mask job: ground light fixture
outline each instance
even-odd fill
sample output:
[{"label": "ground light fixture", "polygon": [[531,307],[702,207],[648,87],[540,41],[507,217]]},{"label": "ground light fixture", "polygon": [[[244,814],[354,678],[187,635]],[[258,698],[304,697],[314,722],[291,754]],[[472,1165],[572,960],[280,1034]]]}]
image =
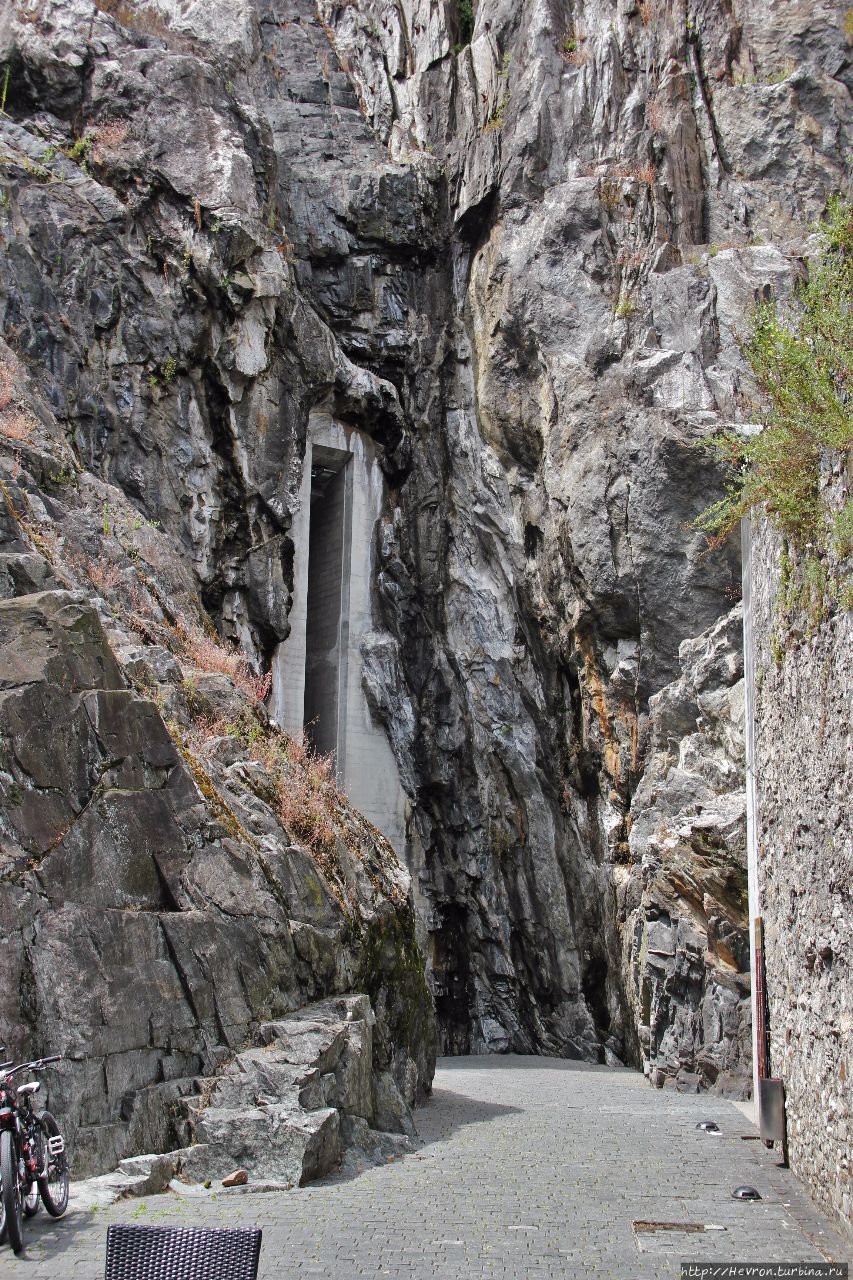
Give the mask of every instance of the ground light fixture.
[{"label": "ground light fixture", "polygon": [[704,1120],[696,1125],[696,1129],[709,1134],[720,1134],[721,1132],[720,1128],[716,1122],[708,1120]]},{"label": "ground light fixture", "polygon": [[732,1193],[732,1199],[756,1201],[762,1199],[760,1193],[753,1187],[747,1185],[743,1185],[736,1188]]}]

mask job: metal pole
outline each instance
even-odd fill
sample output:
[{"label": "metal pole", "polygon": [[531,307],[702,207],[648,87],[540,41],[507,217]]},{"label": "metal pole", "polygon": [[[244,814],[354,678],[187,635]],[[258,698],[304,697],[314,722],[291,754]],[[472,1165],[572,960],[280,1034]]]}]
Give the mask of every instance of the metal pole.
[{"label": "metal pole", "polygon": [[755,655],[752,607],[752,527],[748,516],[741,520],[743,624],[745,696],[745,776],[746,798],[748,892],[751,983],[753,1089],[753,1101],[757,1123],[759,1092],[758,1088],[760,1047],[759,1032],[764,1020],[759,1002],[761,997],[756,950],[756,922],[761,914],[758,874],[757,810],[755,772]]}]

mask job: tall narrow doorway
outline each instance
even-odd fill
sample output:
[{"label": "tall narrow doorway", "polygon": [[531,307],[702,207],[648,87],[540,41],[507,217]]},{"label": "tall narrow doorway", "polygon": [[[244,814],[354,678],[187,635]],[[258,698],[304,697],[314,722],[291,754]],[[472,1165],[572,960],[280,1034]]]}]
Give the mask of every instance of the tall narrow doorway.
[{"label": "tall narrow doorway", "polygon": [[317,751],[334,754],[336,781],[357,808],[388,837],[401,856],[407,856],[406,805],[396,760],[382,718],[374,710],[397,688],[396,647],[392,637],[378,627],[373,612],[377,526],[386,500],[385,483],[374,442],[367,433],[343,424],[319,408],[312,411],[298,498],[293,505],[293,587],[289,612],[290,632],[275,651],[271,715],[289,734],[305,737]]},{"label": "tall narrow doorway", "polygon": [[334,753],[338,779],[344,776],[346,768],[346,723],[352,518],[352,470],[349,453],[314,444],[311,457],[311,499],[306,613],[304,711],[305,732],[314,747],[321,753]]}]

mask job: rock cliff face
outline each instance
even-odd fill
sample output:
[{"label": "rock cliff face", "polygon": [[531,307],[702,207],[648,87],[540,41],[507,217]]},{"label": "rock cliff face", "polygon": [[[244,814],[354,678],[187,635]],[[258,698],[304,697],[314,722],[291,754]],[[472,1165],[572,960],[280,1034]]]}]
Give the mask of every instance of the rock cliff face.
[{"label": "rock cliff face", "polygon": [[680,645],[681,677],[650,699],[651,740],[645,772],[633,798],[630,843],[643,894],[627,918],[623,938],[625,966],[644,1068],[656,1085],[672,1081],[682,1089],[706,1088],[746,1097],[749,1090],[750,997],[747,877],[744,863],[745,823],[743,712],[742,612],[740,605],[700,637]]},{"label": "rock cliff face", "polygon": [[[0,907],[6,961],[0,1009],[4,1043],[15,1058],[60,1051],[68,1061],[51,1083],[50,1098],[69,1128],[76,1175],[111,1167],[127,1155],[189,1147],[184,1172],[207,1177],[224,1161],[242,1160],[254,1175],[295,1182],[323,1172],[352,1144],[371,1150],[370,1127],[408,1132],[410,1105],[430,1087],[435,1055],[433,1007],[416,938],[410,880],[387,841],[341,798],[316,759],[270,726],[249,669],[205,631],[194,584],[166,535],[145,521],[119,490],[80,470],[48,406],[31,390],[24,368],[3,343],[0,376],[11,394],[0,412],[7,447],[0,461],[0,830]],[[299,1065],[278,1073],[279,1095],[263,1100],[265,1076],[256,1080],[252,1116],[229,1115],[232,1140],[211,1136],[218,1076],[247,1072],[239,1051],[270,1042],[309,1001],[354,991],[353,1013],[339,1009],[322,1052],[294,1057],[285,1041],[280,1060]],[[328,1087],[340,1060],[360,1062],[358,1090]],[[352,1018],[363,1032],[356,1055],[347,1051]]]},{"label": "rock cliff face", "polygon": [[[739,580],[737,547],[710,552],[690,522],[718,492],[719,478],[697,442],[740,413],[742,368],[734,336],[757,294],[786,292],[802,226],[841,183],[850,63],[836,6],[755,4],[501,0],[477,6],[472,31],[462,31],[455,4],[433,0],[207,3],[20,0],[0,16],[0,41],[9,75],[0,127],[3,334],[45,398],[29,441],[2,440],[34,511],[10,522],[9,591],[20,596],[62,585],[34,538],[76,536],[89,560],[107,559],[143,593],[157,556],[260,672],[288,634],[295,550],[291,536],[310,416],[319,412],[373,440],[388,488],[372,551],[373,628],[364,645],[364,685],[374,720],[388,732],[408,806],[407,862],[414,874],[444,1049],[542,1052],[645,1062],[657,1081],[740,1089],[745,1070],[741,819],[733,798],[739,758],[734,627],[723,622]],[[159,633],[142,625],[128,660],[168,685],[168,655],[145,648]],[[65,462],[30,461],[49,417]],[[215,789],[242,769],[224,747],[211,751]],[[120,691],[107,677],[86,686],[84,705]],[[155,763],[133,765],[148,794]],[[240,905],[253,930],[266,908]],[[179,762],[174,788],[190,787]]]}]

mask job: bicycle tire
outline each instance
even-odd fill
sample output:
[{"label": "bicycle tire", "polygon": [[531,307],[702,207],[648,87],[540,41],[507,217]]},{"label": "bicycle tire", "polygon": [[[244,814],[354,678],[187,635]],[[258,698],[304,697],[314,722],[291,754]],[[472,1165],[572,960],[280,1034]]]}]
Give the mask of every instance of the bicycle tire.
[{"label": "bicycle tire", "polygon": [[44,1111],[38,1117],[44,1136],[44,1150],[48,1152],[46,1171],[46,1176],[38,1178],[38,1185],[42,1200],[48,1213],[55,1218],[61,1217],[67,1209],[69,1194],[69,1177],[67,1155],[65,1151],[56,1159],[50,1156],[47,1144],[48,1137],[61,1136],[59,1126],[51,1113]]},{"label": "bicycle tire", "polygon": [[5,1212],[7,1233],[13,1251],[16,1255],[21,1253],[24,1247],[23,1234],[23,1216],[18,1175],[18,1164],[12,1132],[4,1129],[0,1135],[0,1179],[2,1179],[2,1195]]}]

